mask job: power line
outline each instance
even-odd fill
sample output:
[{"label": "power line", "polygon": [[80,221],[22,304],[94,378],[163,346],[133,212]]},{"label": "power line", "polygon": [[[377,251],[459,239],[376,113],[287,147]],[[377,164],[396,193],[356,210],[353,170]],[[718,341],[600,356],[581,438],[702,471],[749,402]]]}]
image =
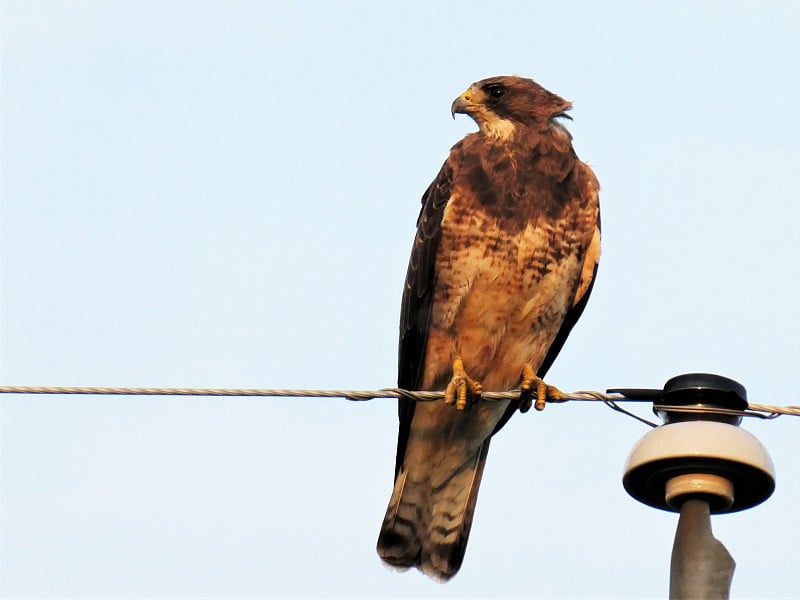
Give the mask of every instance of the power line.
[{"label": "power line", "polygon": [[[363,401],[386,398],[404,398],[421,402],[437,401],[444,398],[444,391],[413,391],[396,388],[387,388],[376,390],[329,390],[230,388],[174,388],[152,387],[72,387],[40,386],[0,386],[0,394],[66,395],[179,396],[267,397],[341,398],[353,401]],[[565,394],[558,400],[548,399],[548,403],[576,401],[601,402],[615,410],[651,426],[658,425],[642,418],[619,406],[619,402],[652,402],[652,399],[629,398],[618,393],[605,393],[594,391],[579,391]],[[784,407],[756,404],[749,404],[747,410],[731,410],[727,412],[733,415],[772,419],[782,415],[800,416],[800,406],[788,406]],[[482,392],[481,401],[517,400],[520,395],[519,389],[502,392]],[[711,412],[720,413],[719,407],[711,410],[700,407],[672,406],[654,403],[654,409],[696,413]]]},{"label": "power line", "polygon": [[[354,401],[364,401],[383,398],[405,398],[424,402],[444,399],[444,391],[413,391],[396,388],[385,388],[378,390],[320,390],[286,389],[234,388],[173,388],[151,387],[68,387],[46,386],[0,386],[0,393],[15,394],[67,394],[90,395],[164,395],[183,396],[300,397],[323,398],[342,398]],[[620,394],[603,394],[599,392],[582,391],[565,395],[564,401],[583,401],[624,399]],[[482,392],[481,400],[496,401],[519,399],[520,390],[500,392]]]}]

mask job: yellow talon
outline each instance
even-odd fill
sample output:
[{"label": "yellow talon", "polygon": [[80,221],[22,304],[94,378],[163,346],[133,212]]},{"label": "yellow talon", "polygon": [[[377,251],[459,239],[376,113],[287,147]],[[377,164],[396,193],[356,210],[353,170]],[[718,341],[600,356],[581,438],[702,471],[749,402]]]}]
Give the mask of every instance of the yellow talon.
[{"label": "yellow talon", "polygon": [[[544,409],[547,402],[558,402],[563,401],[565,396],[559,389],[554,386],[546,384],[540,377],[538,377],[530,364],[526,363],[523,367],[522,374],[522,381],[520,387],[520,403],[519,408],[522,413],[527,412],[533,405],[536,410],[540,411]],[[535,405],[532,401],[534,385],[535,389],[536,398]]]},{"label": "yellow talon", "polygon": [[466,410],[469,400],[481,398],[482,390],[482,385],[468,376],[464,368],[463,362],[460,358],[456,358],[453,363],[453,376],[446,388],[445,392],[444,403],[450,405],[455,404],[457,410]]}]

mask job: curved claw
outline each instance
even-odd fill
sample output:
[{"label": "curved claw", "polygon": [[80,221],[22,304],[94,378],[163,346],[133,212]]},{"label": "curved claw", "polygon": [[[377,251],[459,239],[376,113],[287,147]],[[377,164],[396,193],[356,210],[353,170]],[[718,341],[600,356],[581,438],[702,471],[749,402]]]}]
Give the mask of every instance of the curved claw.
[{"label": "curved claw", "polygon": [[482,385],[468,376],[463,365],[463,361],[459,358],[455,358],[453,365],[453,376],[446,388],[444,400],[445,404],[451,405],[455,404],[457,410],[465,410],[471,401],[479,399],[482,393]]},{"label": "curved claw", "polygon": [[[544,409],[547,402],[562,402],[565,396],[559,389],[554,386],[546,384],[541,378],[536,375],[531,365],[527,363],[523,366],[522,375],[522,381],[520,387],[520,395],[519,406],[520,412],[525,413],[533,406],[538,412]],[[533,403],[534,386],[536,399]]]}]

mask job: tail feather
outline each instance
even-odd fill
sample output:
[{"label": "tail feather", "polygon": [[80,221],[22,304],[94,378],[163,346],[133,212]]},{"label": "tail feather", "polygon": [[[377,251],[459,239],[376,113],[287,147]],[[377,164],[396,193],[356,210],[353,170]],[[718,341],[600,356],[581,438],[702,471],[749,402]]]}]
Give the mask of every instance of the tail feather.
[{"label": "tail feather", "polygon": [[438,481],[433,481],[431,470],[419,475],[401,468],[398,474],[377,544],[378,555],[389,565],[402,569],[417,567],[425,574],[440,580],[447,580],[457,573],[462,564],[471,527],[479,488],[490,441],[488,437],[471,455],[467,456],[459,468]]},{"label": "tail feather", "polygon": [[420,531],[424,526],[425,513],[420,509],[427,504],[427,496],[425,487],[414,481],[407,488],[408,476],[407,471],[400,470],[397,475],[394,488],[379,536],[377,548],[380,558],[390,565],[405,570],[417,563],[420,555]]}]

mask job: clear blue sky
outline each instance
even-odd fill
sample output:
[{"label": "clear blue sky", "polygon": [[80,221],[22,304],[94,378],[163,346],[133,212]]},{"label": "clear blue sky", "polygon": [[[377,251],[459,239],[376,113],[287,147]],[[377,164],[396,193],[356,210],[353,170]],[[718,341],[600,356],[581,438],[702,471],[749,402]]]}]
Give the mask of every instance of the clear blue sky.
[{"label": "clear blue sky", "polygon": [[[2,4],[2,384],[263,387],[372,389],[394,385],[400,295],[421,195],[455,142],[475,126],[467,119],[450,120],[449,105],[472,81],[497,74],[527,75],[575,103],[571,128],[579,155],[593,166],[602,184],[604,254],[592,301],[548,378],[565,391],[626,386],[660,387],[670,376],[689,371],[717,372],[743,382],[753,403],[798,404],[800,188],[800,4],[793,2],[558,3],[516,2],[60,2],[5,0]],[[394,401],[8,396],[0,399],[2,597],[152,598],[385,597],[666,597],[675,515],[644,507],[627,496],[620,483],[623,460],[646,428],[597,404],[569,404],[514,418],[492,446],[462,573],[446,585],[384,568],[373,550],[392,484],[396,429]],[[714,518],[714,531],[739,562],[732,589],[734,598],[796,597],[800,544],[800,421],[785,417],[773,422],[745,422],[771,452],[778,472],[778,488],[769,502],[744,513]]]}]

